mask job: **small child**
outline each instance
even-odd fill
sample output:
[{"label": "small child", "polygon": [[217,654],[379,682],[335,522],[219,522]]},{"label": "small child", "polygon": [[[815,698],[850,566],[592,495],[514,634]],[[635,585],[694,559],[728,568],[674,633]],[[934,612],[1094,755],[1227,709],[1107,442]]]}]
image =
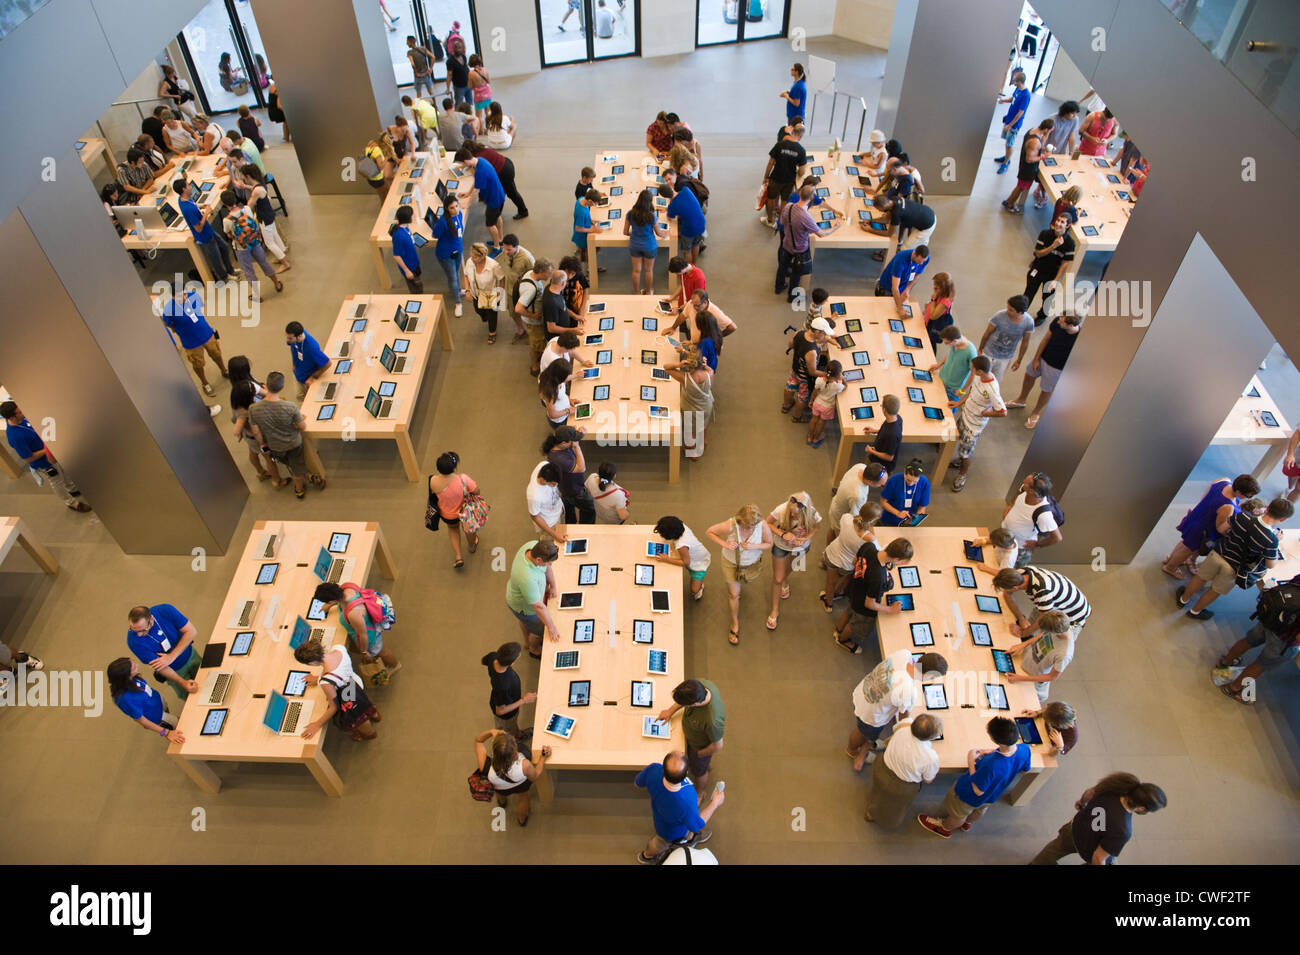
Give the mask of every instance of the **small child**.
[{"label": "small child", "polygon": [[589,188],[585,194],[575,203],[573,217],[573,231],[571,239],[577,250],[580,259],[585,263],[588,259],[587,234],[599,231],[599,227],[593,223],[591,209],[598,204],[603,194],[594,188]]},{"label": "small child", "polygon": [[574,191],[575,199],[580,199],[585,196],[595,178],[595,170],[590,167],[582,167],[579,181],[576,185]]},{"label": "small child", "polygon": [[992,530],[987,537],[974,539],[971,543],[977,547],[991,546],[993,550],[991,563],[986,561],[977,564],[978,569],[992,576],[1002,569],[1015,568],[1019,552],[1019,547],[1013,535],[1006,528],[999,527]]},{"label": "small child", "polygon": [[804,328],[805,331],[811,330],[811,322],[817,318],[826,317],[834,329],[834,320],[823,314],[825,304],[829,298],[829,293],[826,289],[819,287],[813,289],[810,294],[810,303],[808,309],[808,313]]},{"label": "small child", "polygon": [[883,397],[881,404],[884,419],[879,429],[864,425],[865,433],[876,436],[874,443],[865,447],[869,460],[882,464],[888,471],[892,472],[902,443],[902,423],[900,414],[901,400],[895,395],[890,394]]},{"label": "small child", "polygon": [[239,118],[237,124],[239,129],[243,136],[252,141],[260,153],[266,149],[265,144],[260,132],[261,123],[250,111],[247,106],[241,105],[238,109]]},{"label": "small child", "polygon": [[842,367],[839,361],[833,360],[828,362],[826,369],[826,377],[817,379],[815,385],[815,394],[811,408],[811,418],[806,443],[813,448],[819,447],[824,442],[823,431],[826,421],[833,419],[835,412],[837,395],[846,389],[842,377]]}]

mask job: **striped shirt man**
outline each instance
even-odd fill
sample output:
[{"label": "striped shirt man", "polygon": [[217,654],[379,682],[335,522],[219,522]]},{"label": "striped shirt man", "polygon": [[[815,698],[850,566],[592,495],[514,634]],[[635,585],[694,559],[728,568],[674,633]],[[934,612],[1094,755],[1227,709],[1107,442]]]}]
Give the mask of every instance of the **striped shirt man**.
[{"label": "striped shirt man", "polygon": [[1069,619],[1076,632],[1082,628],[1090,616],[1091,608],[1086,598],[1076,585],[1062,574],[1048,570],[1027,566],[1023,571],[1028,575],[1026,593],[1040,614],[1055,610],[1063,612]]},{"label": "striped shirt man", "polygon": [[1266,569],[1265,560],[1281,560],[1281,555],[1277,533],[1254,516],[1244,512],[1237,512],[1230,520],[1228,529],[1217,542],[1217,551],[1237,574],[1237,587],[1247,588],[1255,584]]}]

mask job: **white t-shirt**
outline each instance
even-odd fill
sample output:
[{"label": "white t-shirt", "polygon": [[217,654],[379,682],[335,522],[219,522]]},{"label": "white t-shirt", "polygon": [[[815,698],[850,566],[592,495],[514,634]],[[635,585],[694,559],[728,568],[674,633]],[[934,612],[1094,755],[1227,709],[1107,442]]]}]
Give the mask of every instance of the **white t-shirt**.
[{"label": "white t-shirt", "polygon": [[992,547],[992,553],[993,559],[991,565],[998,569],[1009,569],[1014,568],[1018,555],[1020,549],[1017,543],[1009,548],[1004,548]]},{"label": "white t-shirt", "polygon": [[610,483],[603,492],[599,488],[599,474],[593,473],[588,476],[585,482],[585,488],[591,495],[595,503],[596,520],[597,524],[621,524],[622,520],[617,513],[619,508],[626,508],[628,504],[628,493],[616,483]]},{"label": "white t-shirt", "polygon": [[840,519],[838,535],[825,549],[824,556],[827,562],[845,571],[851,570],[858,550],[864,542],[856,530],[853,523],[855,515],[851,513],[845,513]]},{"label": "white t-shirt", "polygon": [[539,516],[548,526],[553,527],[563,521],[563,507],[558,487],[545,484],[539,484],[537,480],[538,473],[546,461],[542,461],[536,466],[531,474],[526,491],[527,508],[530,515]]},{"label": "white t-shirt", "polygon": [[760,521],[756,523],[749,534],[742,539],[739,535],[739,526],[734,519],[730,523],[730,529],[726,539],[736,541],[747,546],[735,550],[725,549],[722,552],[723,559],[744,568],[757,563],[762,559],[762,550],[757,549],[762,542],[764,523]]},{"label": "white t-shirt", "polygon": [[548,419],[554,422],[563,422],[567,417],[571,406],[569,397],[567,391],[567,382],[559,384],[557,388],[556,398],[553,405],[556,416],[552,418],[548,411]]},{"label": "white t-shirt", "polygon": [[841,519],[845,513],[856,515],[868,499],[871,488],[862,478],[866,467],[865,463],[852,466],[842,478],[832,500],[829,519],[834,526],[838,527]]},{"label": "white t-shirt", "polygon": [[884,754],[885,765],[903,781],[915,783],[927,783],[934,780],[940,768],[939,756],[933,750],[932,741],[917,739],[910,730],[913,719],[909,718],[897,723]]},{"label": "white t-shirt", "polygon": [[[1059,635],[1043,634],[1032,645],[1020,653],[1021,669],[1026,675],[1038,676],[1063,672],[1072,660],[1075,641],[1067,634]],[[1050,683],[1034,683],[1040,701],[1044,701],[1049,697]]]},{"label": "white t-shirt", "polygon": [[597,30],[596,34],[598,38],[611,38],[613,35],[613,27],[614,19],[613,14],[608,8],[598,8],[595,13]]},{"label": "white t-shirt", "polygon": [[684,526],[683,533],[677,541],[666,541],[674,552],[683,547],[688,548],[688,569],[698,572],[707,570],[711,562],[711,555],[709,551],[699,540],[689,528]]},{"label": "white t-shirt", "polygon": [[[1003,520],[1002,527],[1013,535],[1018,545],[1022,547],[1028,542],[1037,541],[1039,534],[1048,534],[1059,528],[1045,499],[1031,505],[1027,503],[1027,492],[1022,491],[1018,496]],[[1033,511],[1041,507],[1045,509],[1038,516],[1036,526],[1033,516]]]},{"label": "white t-shirt", "polygon": [[527,779],[522,768],[522,755],[517,755],[515,761],[507,770],[504,776],[498,774],[490,761],[487,777],[496,790],[507,790],[522,784]]},{"label": "white t-shirt", "polygon": [[817,378],[815,385],[815,395],[813,404],[826,408],[833,408],[838,394],[844,391],[846,387],[842,381],[833,381],[827,378]]},{"label": "white t-shirt", "polygon": [[983,413],[989,410],[1005,410],[1006,406],[1001,396],[998,382],[995,378],[985,382],[976,374],[971,374],[969,392],[962,407],[963,420],[968,430],[975,434],[980,434],[990,419]]},{"label": "white t-shirt", "polygon": [[562,349],[558,351],[554,350],[551,346],[555,340],[552,340],[543,351],[539,359],[539,374],[555,361],[561,358],[567,359],[572,366],[574,362],[573,357],[575,353],[572,351]]},{"label": "white t-shirt", "polygon": [[[801,545],[795,545],[785,542],[774,530],[773,535],[774,546],[778,546],[792,554],[807,553],[812,543],[811,537]],[[808,514],[809,528],[819,524],[822,518],[813,505],[810,497],[805,491],[801,499]],[[788,500],[774,508],[769,517],[779,528]]]},{"label": "white t-shirt", "polygon": [[513,121],[507,116],[503,116],[502,127],[497,130],[485,130],[477,139],[488,147],[498,151],[508,149],[512,144],[512,136],[509,130]]},{"label": "white t-shirt", "polygon": [[863,722],[874,727],[885,726],[898,712],[909,710],[915,702],[919,683],[906,672],[911,660],[911,650],[903,649],[889,655],[866,676],[854,691],[853,698],[855,715]]}]

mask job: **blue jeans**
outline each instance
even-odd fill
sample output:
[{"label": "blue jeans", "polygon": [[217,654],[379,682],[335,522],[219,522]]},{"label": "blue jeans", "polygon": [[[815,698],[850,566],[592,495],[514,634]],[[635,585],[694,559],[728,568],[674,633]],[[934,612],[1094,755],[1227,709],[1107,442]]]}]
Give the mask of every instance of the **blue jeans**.
[{"label": "blue jeans", "polygon": [[457,106],[462,102],[473,105],[472,93],[470,87],[454,87],[454,102]]},{"label": "blue jeans", "polygon": [[258,242],[245,249],[235,247],[236,257],[248,280],[256,289],[259,284],[254,263],[260,265],[264,273],[275,281],[275,271],[270,264],[263,243]]},{"label": "blue jeans", "polygon": [[437,260],[446,275],[452,295],[456,304],[460,304],[462,300],[462,290],[460,280],[460,258],[459,256],[445,259],[438,256]]}]

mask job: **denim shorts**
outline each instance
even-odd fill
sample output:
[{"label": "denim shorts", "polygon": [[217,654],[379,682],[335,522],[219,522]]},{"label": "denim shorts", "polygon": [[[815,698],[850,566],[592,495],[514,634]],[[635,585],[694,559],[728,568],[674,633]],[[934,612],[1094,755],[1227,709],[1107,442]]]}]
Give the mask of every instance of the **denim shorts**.
[{"label": "denim shorts", "polygon": [[508,607],[513,615],[524,625],[528,632],[539,637],[544,634],[544,627],[539,614],[521,613]]},{"label": "denim shorts", "polygon": [[684,254],[689,252],[703,243],[703,235],[693,236],[678,235],[678,249],[680,253]]}]

